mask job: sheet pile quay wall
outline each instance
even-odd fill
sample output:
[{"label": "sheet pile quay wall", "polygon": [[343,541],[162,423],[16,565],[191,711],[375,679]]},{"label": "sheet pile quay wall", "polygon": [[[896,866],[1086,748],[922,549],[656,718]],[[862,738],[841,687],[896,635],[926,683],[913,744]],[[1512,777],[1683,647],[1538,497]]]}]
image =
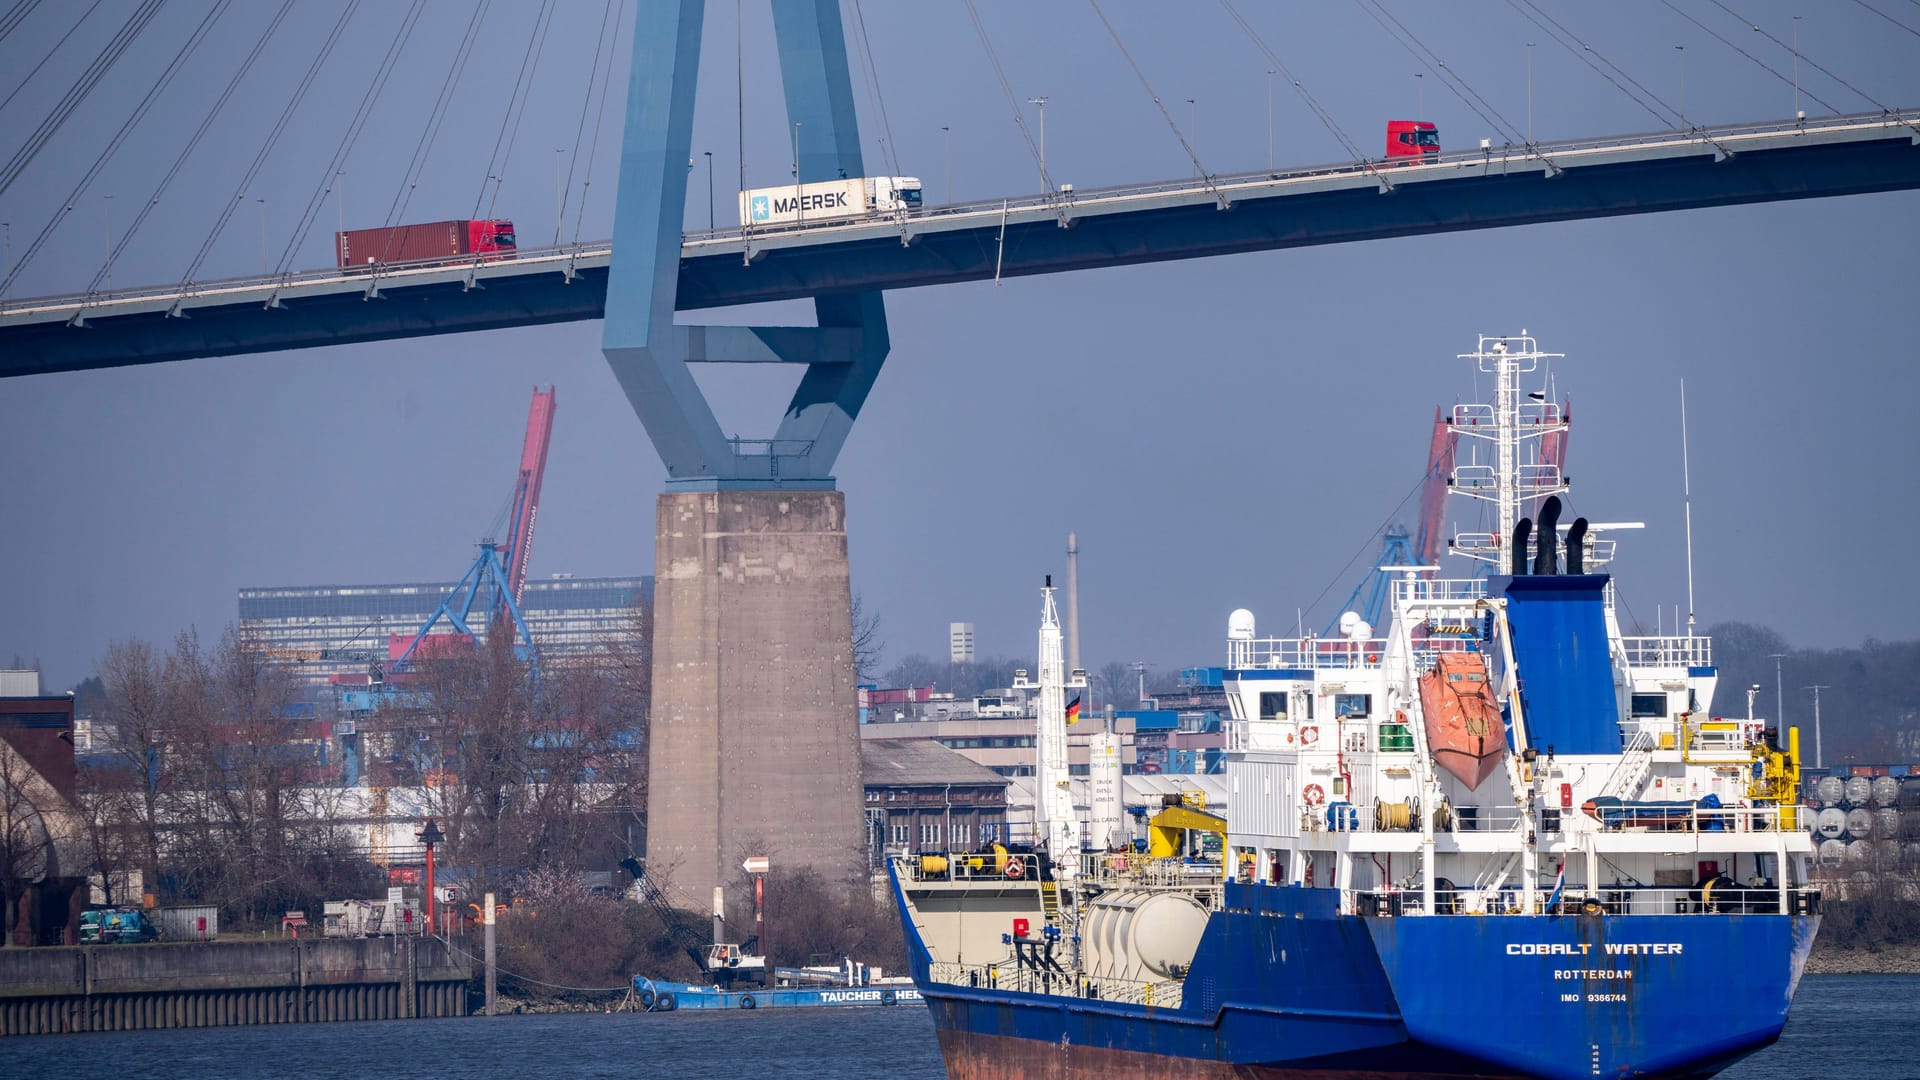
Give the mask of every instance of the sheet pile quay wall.
[{"label": "sheet pile quay wall", "polygon": [[255,1024],[466,1016],[470,973],[437,939],[371,939],[163,945],[116,945],[0,950],[0,1036]]}]

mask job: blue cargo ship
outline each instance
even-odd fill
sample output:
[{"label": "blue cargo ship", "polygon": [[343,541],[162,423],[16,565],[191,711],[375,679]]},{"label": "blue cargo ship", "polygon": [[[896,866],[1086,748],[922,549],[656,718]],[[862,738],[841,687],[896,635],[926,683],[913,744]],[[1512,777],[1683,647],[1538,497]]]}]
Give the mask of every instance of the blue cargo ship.
[{"label": "blue cargo ship", "polygon": [[1482,338],[1467,358],[1494,383],[1493,403],[1459,405],[1435,423],[1433,465],[1448,494],[1485,502],[1490,529],[1456,535],[1448,546],[1470,572],[1447,578],[1436,564],[1392,567],[1390,624],[1381,633],[1350,612],[1332,635],[1260,638],[1251,612],[1235,611],[1228,624],[1228,790],[1225,816],[1177,796],[1153,818],[1146,850],[1118,834],[1098,795],[1078,800],[1066,757],[1065,694],[1083,675],[1064,671],[1051,587],[1044,592],[1039,654],[1035,839],[1032,849],[898,857],[891,865],[915,982],[931,1009],[951,1077],[1183,1076],[1363,1080],[1421,1077],[1707,1077],[1778,1038],[1818,926],[1820,898],[1807,877],[1811,838],[1800,819],[1798,737],[1752,714],[1718,715],[1711,640],[1690,631],[1647,637],[1621,633],[1609,564],[1620,525],[1561,520],[1567,423],[1564,407],[1522,386],[1551,356],[1527,335]]}]

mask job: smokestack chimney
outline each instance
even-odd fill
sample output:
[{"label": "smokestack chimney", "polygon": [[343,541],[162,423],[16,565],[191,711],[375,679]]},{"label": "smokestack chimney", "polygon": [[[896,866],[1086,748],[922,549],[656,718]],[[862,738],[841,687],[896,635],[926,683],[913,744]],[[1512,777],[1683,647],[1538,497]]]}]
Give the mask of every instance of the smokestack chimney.
[{"label": "smokestack chimney", "polygon": [[1584,575],[1584,545],[1589,526],[1588,519],[1579,516],[1574,522],[1569,532],[1567,540],[1567,574],[1572,575]]},{"label": "smokestack chimney", "polygon": [[1513,577],[1527,575],[1528,566],[1527,545],[1532,527],[1531,519],[1523,518],[1516,523],[1513,531],[1510,561],[1510,572]]},{"label": "smokestack chimney", "polygon": [[1078,549],[1076,532],[1070,531],[1067,538],[1067,669],[1071,671],[1080,670],[1082,666],[1080,653],[1077,572]]},{"label": "smokestack chimney", "polygon": [[1536,553],[1533,572],[1537,575],[1554,575],[1558,573],[1557,549],[1558,545],[1558,521],[1561,510],[1561,502],[1557,496],[1548,496],[1537,519]]}]

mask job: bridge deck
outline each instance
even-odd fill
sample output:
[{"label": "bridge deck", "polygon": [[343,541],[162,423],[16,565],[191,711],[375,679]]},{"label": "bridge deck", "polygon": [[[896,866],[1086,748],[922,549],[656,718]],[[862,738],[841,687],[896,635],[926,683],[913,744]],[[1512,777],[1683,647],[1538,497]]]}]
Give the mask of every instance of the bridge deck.
[{"label": "bridge deck", "polygon": [[[1906,112],[1454,152],[1433,163],[1396,167],[1370,162],[1270,173],[1264,172],[934,207],[908,217],[690,232],[684,240],[679,302],[683,309],[719,307],[853,291],[882,290],[1439,232],[1920,187],[1920,113]],[[603,315],[610,244],[520,250],[513,259],[311,272],[18,301],[0,310],[0,377],[599,318]]]}]

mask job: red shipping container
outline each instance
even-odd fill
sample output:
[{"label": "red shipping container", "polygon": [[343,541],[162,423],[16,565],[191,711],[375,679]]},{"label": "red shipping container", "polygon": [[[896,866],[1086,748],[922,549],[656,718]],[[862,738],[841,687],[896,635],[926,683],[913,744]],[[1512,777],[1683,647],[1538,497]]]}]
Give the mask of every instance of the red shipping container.
[{"label": "red shipping container", "polygon": [[457,220],[336,232],[336,261],[340,268],[363,267],[370,264],[454,259],[473,254],[498,253],[495,257],[510,257],[517,244],[512,222],[503,220]]}]

